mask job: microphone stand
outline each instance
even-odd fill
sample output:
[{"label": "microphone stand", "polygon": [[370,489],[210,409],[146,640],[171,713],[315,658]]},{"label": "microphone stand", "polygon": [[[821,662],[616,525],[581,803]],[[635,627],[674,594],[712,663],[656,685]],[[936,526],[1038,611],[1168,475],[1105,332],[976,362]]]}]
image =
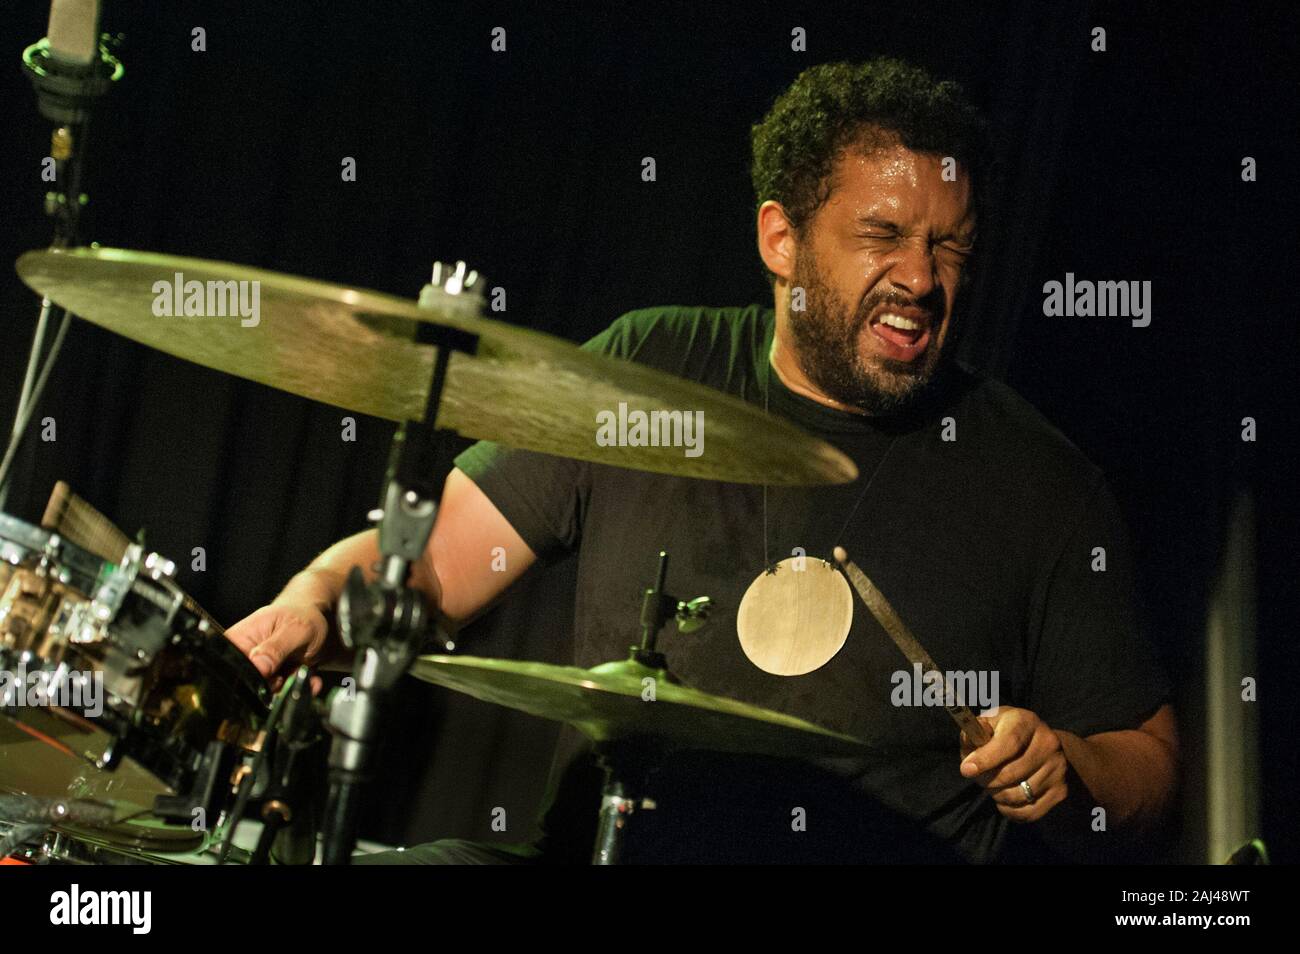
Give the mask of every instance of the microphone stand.
[{"label": "microphone stand", "polygon": [[[337,619],[344,644],[355,652],[351,687],[335,689],[330,700],[328,725],[333,737],[329,760],[329,791],[325,810],[323,864],[349,865],[356,841],[362,789],[369,777],[377,731],[393,687],[409,667],[434,623],[422,595],[410,585],[411,568],[425,553],[437,512],[435,478],[446,455],[450,433],[435,426],[452,351],[475,355],[479,336],[438,324],[419,323],[416,340],[436,346],[432,379],[422,420],[404,422],[394,436],[382,508],[370,515],[378,521],[381,562],[377,579],[367,584],[360,567],[353,567],[338,601]],[[478,313],[477,287],[479,276],[472,271],[467,278],[461,261],[442,286],[445,265],[434,266],[434,286],[426,286],[420,304]]]},{"label": "microphone stand", "polygon": [[[54,161],[54,188],[45,194],[45,213],[55,221],[51,248],[73,247],[80,243],[80,214],[88,199],[80,190],[91,107],[124,73],[123,65],[109,50],[120,42],[105,35],[100,39],[96,57],[86,64],[72,62],[53,53],[47,37],[23,50],[23,66],[35,88],[40,114],[55,124],[50,156]],[[8,445],[0,462],[0,511],[5,507],[16,455],[66,334],[70,318],[66,311],[43,298]],[[42,358],[52,317],[59,324],[47,354]]]}]

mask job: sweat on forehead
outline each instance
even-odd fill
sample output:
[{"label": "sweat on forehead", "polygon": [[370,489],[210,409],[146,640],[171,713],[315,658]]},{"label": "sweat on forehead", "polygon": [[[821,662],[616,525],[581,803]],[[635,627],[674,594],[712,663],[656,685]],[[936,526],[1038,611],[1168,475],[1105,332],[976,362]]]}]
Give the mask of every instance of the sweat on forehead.
[{"label": "sweat on forehead", "polygon": [[846,149],[838,153],[825,181],[817,208],[797,231],[806,235],[806,227],[828,215],[836,219],[849,215],[857,225],[901,224],[898,214],[919,215],[928,220],[938,218],[929,224],[953,229],[973,216],[969,179],[958,163],[949,174],[947,163],[954,161],[935,153],[914,151],[896,142],[867,149]]},{"label": "sweat on forehead", "polygon": [[[901,141],[897,135],[887,131],[875,130],[851,141],[836,152],[826,184],[829,188],[824,191],[824,197],[829,197],[841,183],[840,178],[844,170],[868,162],[888,163],[891,159],[896,163],[911,156],[937,164],[941,164],[946,157],[938,152],[911,147]],[[955,168],[955,175],[962,178],[967,172],[959,161]]]}]

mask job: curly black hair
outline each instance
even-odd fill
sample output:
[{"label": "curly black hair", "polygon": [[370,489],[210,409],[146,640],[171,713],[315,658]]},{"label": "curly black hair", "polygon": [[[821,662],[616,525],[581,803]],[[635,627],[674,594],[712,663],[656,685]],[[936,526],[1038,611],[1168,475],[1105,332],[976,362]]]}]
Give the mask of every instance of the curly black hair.
[{"label": "curly black hair", "polygon": [[[806,68],[774,102],[766,116],[751,128],[752,161],[751,172],[757,207],[769,199],[779,201],[798,235],[831,195],[834,162],[847,147],[867,149],[898,143],[911,150],[953,157],[971,177],[978,216],[987,187],[990,160],[987,124],[956,82],[935,80],[927,71],[898,59],[883,57],[860,63],[836,62]],[[764,268],[771,283],[776,277]]]}]

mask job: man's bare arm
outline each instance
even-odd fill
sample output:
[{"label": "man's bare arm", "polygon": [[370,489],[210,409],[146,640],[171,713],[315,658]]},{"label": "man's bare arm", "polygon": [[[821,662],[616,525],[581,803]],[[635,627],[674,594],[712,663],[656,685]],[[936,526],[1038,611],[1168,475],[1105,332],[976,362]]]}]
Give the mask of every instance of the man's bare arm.
[{"label": "man's bare arm", "polygon": [[[1086,738],[1050,727],[1031,710],[1001,706],[994,715],[980,717],[993,734],[991,740],[974,750],[963,735],[961,773],[984,787],[1002,815],[1017,823],[1032,823],[1048,846],[1076,860],[1113,860],[1126,854],[1142,854],[1169,833],[1167,826],[1178,782],[1178,743],[1172,706],[1165,705],[1136,729],[1092,734]],[[1099,825],[1098,807],[1105,811],[1104,826]]]},{"label": "man's bare arm", "polygon": [[1106,809],[1108,826],[1144,833],[1154,832],[1167,817],[1177,787],[1180,759],[1176,722],[1172,705],[1165,704],[1137,729],[1099,733],[1082,738],[1071,733],[1058,731],[1066,758],[1084,786],[1091,801]]},{"label": "man's bare arm", "polygon": [[[537,560],[533,552],[485,494],[463,472],[453,468],[445,482],[436,523],[422,559],[412,569],[412,584],[423,594],[444,628],[454,631],[484,611]],[[367,580],[374,580],[380,557],[377,531],[372,529],[351,536],[329,547],[291,580],[275,600],[229,629],[227,634],[266,674],[301,660],[321,664],[339,662],[342,650],[333,621],[333,607],[353,565],[361,567]]]},{"label": "man's bare arm", "polygon": [[[1172,831],[1173,807],[1179,782],[1180,766],[1179,746],[1173,707],[1166,703],[1136,729],[1105,732],[1083,737],[1064,731],[1055,732],[1067,765],[1068,798],[1038,823],[1044,841],[1063,856],[1078,861],[1113,862],[1126,859],[1147,859],[1151,850],[1166,842]],[[1098,808],[1104,809],[1104,828],[1099,826]]]}]

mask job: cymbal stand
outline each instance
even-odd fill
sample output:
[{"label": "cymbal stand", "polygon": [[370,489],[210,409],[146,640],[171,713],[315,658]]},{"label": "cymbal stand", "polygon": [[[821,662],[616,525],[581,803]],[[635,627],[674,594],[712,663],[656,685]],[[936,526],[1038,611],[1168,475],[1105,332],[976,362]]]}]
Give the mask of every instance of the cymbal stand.
[{"label": "cymbal stand", "polygon": [[[627,826],[635,810],[648,806],[640,791],[663,749],[648,739],[621,739],[602,742],[596,746],[598,764],[604,772],[597,836],[592,858],[592,865],[610,865],[618,863]],[[640,620],[641,643],[631,648],[629,659],[620,664],[623,671],[634,676],[673,683],[679,681],[667,670],[667,658],[657,647],[657,633],[670,618],[676,618],[679,633],[689,634],[706,625],[712,604],[707,596],[683,602],[664,592],[668,563],[668,553],[660,550],[655,584],[644,591]]]},{"label": "cymbal stand", "polygon": [[[351,677],[330,699],[328,725],[333,738],[329,760],[329,788],[324,821],[324,864],[349,864],[356,842],[362,789],[369,776],[376,736],[391,689],[411,664],[434,620],[421,594],[410,585],[411,567],[423,556],[437,513],[435,479],[448,448],[450,433],[435,426],[452,351],[475,355],[478,336],[435,323],[420,323],[417,340],[436,346],[432,380],[422,421],[407,420],[395,433],[382,511],[377,512],[381,561],[378,578],[367,583],[360,567],[353,567],[338,602],[337,617],[343,642],[356,652]],[[434,267],[434,280],[446,300],[434,303],[455,311],[477,307],[479,276],[459,262],[454,270],[439,263]]]}]

